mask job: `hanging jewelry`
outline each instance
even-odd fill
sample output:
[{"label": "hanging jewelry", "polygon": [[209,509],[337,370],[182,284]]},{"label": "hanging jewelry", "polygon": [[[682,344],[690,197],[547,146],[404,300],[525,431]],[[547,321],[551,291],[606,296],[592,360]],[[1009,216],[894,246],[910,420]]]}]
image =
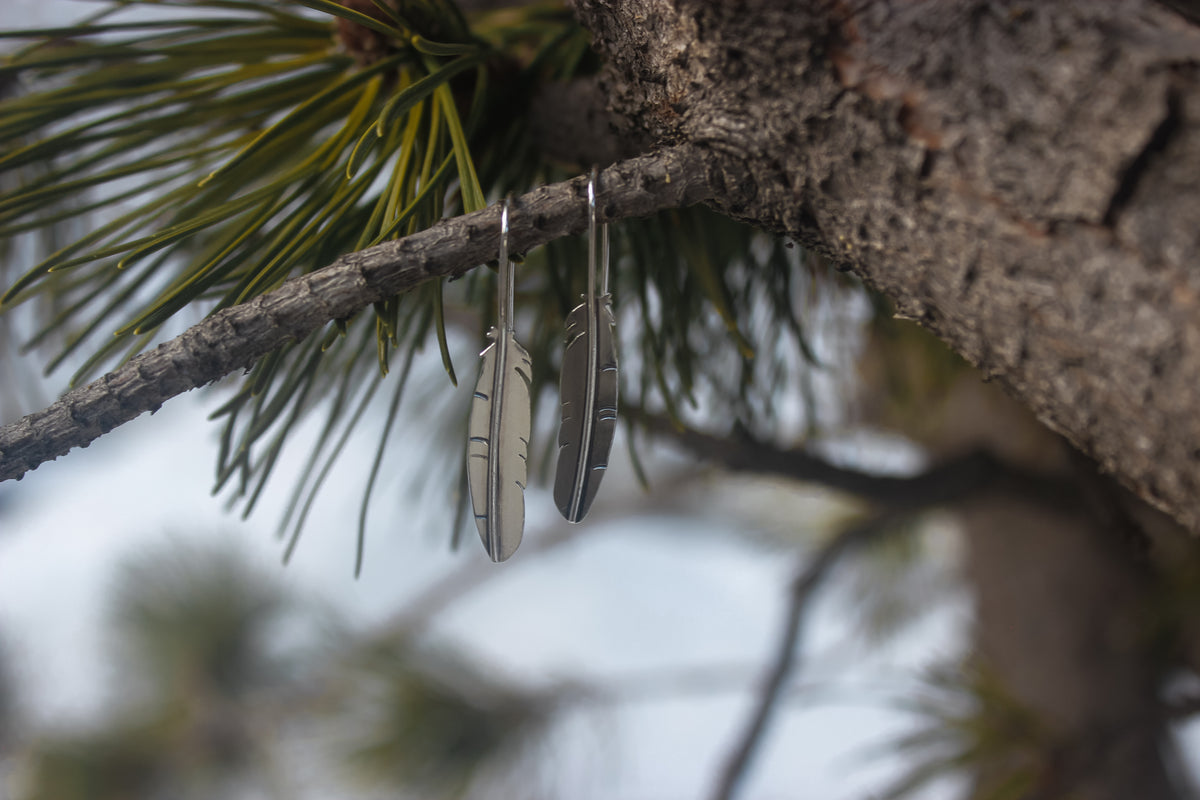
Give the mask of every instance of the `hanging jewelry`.
[{"label": "hanging jewelry", "polygon": [[618,395],[618,372],[615,345],[615,323],[608,286],[609,257],[608,224],[600,225],[601,251],[600,297],[596,294],[597,250],[596,198],[597,169],[593,167],[587,185],[589,217],[588,250],[588,282],[584,301],[568,315],[566,323],[566,344],[561,372],[560,392],[562,405],[558,460],[554,492],[556,506],[569,522],[579,522],[588,513],[606,470],[616,428]]},{"label": "hanging jewelry", "polygon": [[501,209],[497,324],[487,333],[491,343],[481,353],[482,365],[474,393],[468,427],[468,478],[473,511],[482,542],[493,561],[500,562],[509,558],[521,543],[524,523],[524,490],[527,479],[527,453],[531,428],[530,390],[531,364],[529,353],[516,341],[514,330],[514,302],[515,266],[508,258],[508,219],[510,201],[506,198]]}]

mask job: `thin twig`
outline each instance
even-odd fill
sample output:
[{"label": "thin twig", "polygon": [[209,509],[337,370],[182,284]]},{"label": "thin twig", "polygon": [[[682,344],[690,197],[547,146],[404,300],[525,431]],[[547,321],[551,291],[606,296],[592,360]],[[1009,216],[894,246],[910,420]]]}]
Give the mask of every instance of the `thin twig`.
[{"label": "thin twig", "polygon": [[828,573],[842,555],[851,550],[859,548],[890,530],[894,530],[897,514],[883,514],[843,530],[823,545],[804,565],[791,586],[789,607],[773,659],[763,680],[755,707],[722,768],[711,800],[730,800],[735,796],[762,741],[797,662],[797,652],[805,615],[811,599]]},{"label": "thin twig", "polygon": [[[157,410],[167,399],[252,365],[257,359],[290,341],[298,341],[331,321],[346,319],[367,306],[439,277],[457,277],[496,256],[499,237],[499,207],[495,206],[441,222],[412,236],[343,256],[329,266],[290,281],[272,292],[212,315],[174,339],[140,355],[96,381],[72,391],[47,408],[0,429],[0,480],[12,479],[93,440],[145,412]],[[682,207],[712,196],[702,160],[691,147],[676,147],[617,163],[602,171],[597,205],[599,222],[647,215],[663,209]],[[537,189],[514,201],[509,238],[512,250],[522,252],[561,237],[581,233],[587,226],[586,176]]]}]

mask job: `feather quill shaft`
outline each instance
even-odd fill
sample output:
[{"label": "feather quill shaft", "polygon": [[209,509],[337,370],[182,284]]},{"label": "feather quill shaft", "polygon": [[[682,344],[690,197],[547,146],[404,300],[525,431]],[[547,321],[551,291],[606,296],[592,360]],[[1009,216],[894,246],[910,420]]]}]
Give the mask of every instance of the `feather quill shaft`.
[{"label": "feather quill shaft", "polygon": [[562,405],[559,441],[559,454],[554,491],[555,502],[561,514],[570,522],[579,522],[588,513],[606,470],[616,429],[618,396],[618,371],[615,344],[615,321],[608,292],[608,248],[607,225],[601,226],[603,272],[600,298],[596,292],[596,274],[595,169],[588,185],[589,207],[589,241],[588,286],[583,302],[568,315],[560,391]]},{"label": "feather quill shaft", "polygon": [[498,324],[487,334],[492,341],[482,353],[481,371],[474,392],[468,426],[468,479],[474,515],[482,542],[493,561],[504,561],[514,553],[522,540],[524,521],[524,490],[527,479],[527,456],[531,427],[530,393],[531,361],[528,352],[516,341],[512,319],[515,268],[507,255],[507,200],[503,209],[500,260],[501,271],[498,295]]},{"label": "feather quill shaft", "polygon": [[488,334],[494,340],[482,353],[483,362],[474,393],[469,421],[468,476],[475,519],[483,545],[494,562],[504,561],[514,553],[522,539],[524,520],[524,490],[527,478],[527,454],[531,423],[529,386],[531,366],[529,355],[515,339],[513,332],[493,329]]},{"label": "feather quill shaft", "polygon": [[562,515],[570,522],[580,522],[590,509],[605,473],[616,429],[618,396],[618,376],[614,337],[614,322],[609,295],[579,305],[568,317],[567,328],[568,343],[564,354],[561,389],[562,405],[558,463],[554,491],[555,502]]}]

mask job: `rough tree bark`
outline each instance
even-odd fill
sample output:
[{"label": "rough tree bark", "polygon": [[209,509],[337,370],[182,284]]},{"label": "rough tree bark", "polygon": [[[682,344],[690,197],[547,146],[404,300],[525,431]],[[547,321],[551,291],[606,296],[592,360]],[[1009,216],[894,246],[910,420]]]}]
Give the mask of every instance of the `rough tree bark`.
[{"label": "rough tree bark", "polygon": [[983,0],[882,0],[830,1],[577,0],[578,10],[608,63],[605,91],[630,128],[648,130],[660,141],[687,141],[705,149],[714,179],[714,201],[723,211],[801,240],[892,298],[899,313],[917,320],[1018,396],[1035,414],[1139,493],[1195,531],[1200,529],[1200,275],[1194,262],[1200,241],[1200,34],[1182,17],[1147,0],[1063,0],[1047,3]]},{"label": "rough tree bark", "polygon": [[[1199,542],[1096,472],[1095,464],[1041,425],[1023,406],[966,371],[949,384],[917,376],[905,385],[906,403],[875,395],[864,397],[863,411],[872,423],[909,433],[940,463],[952,463],[957,453],[982,450],[1013,470],[1036,469],[1059,484],[1058,499],[1075,495],[1077,502],[1045,502],[1049,498],[1004,489],[1003,483],[963,497],[953,506],[964,534],[964,575],[974,597],[974,624],[969,662],[996,702],[981,705],[978,726],[989,731],[972,763],[973,798],[995,797],[1007,785],[1009,796],[1040,800],[1074,797],[1083,800],[1172,800],[1193,795],[1176,765],[1169,732],[1171,717],[1163,687],[1172,671],[1194,667],[1195,662],[1171,643],[1191,640],[1190,624],[1167,610],[1180,565],[1195,559]],[[907,362],[904,344],[871,342],[864,365],[864,387],[881,384],[884,357]],[[928,360],[927,351],[911,354]]]},{"label": "rough tree bark", "polygon": [[[1041,3],[976,0],[747,0],[730,4],[694,0],[577,0],[579,11],[608,61],[604,91],[629,128],[704,148],[714,180],[714,203],[730,214],[795,237],[889,296],[899,312],[933,331],[1139,495],[1200,531],[1200,283],[1200,33],[1165,7],[1135,0],[1063,0]],[[989,796],[1018,770],[1033,778],[1023,798],[1173,798],[1181,795],[1162,750],[1166,725],[1160,692],[1164,663],[1143,629],[1150,577],[1102,506],[1080,514],[985,495],[965,507],[969,573],[977,598],[976,656],[1014,701],[1036,713],[1045,738],[977,767],[972,796]],[[1042,448],[1025,461],[1087,482],[1086,467]]]},{"label": "rough tree bark", "polygon": [[1001,687],[1009,702],[1034,721],[1034,731],[1010,731],[1007,741],[974,762],[974,797],[990,797],[1020,774],[1029,782],[1022,800],[1054,800],[1070,796],[1085,800],[1169,800],[1190,796],[1172,761],[1168,717],[1161,696],[1167,664],[1147,624],[1156,588],[1149,568],[1131,556],[1127,541],[1092,515],[1058,513],[1011,498],[989,497],[970,502],[961,511],[967,542],[967,575],[975,598],[974,659],[985,679]]}]

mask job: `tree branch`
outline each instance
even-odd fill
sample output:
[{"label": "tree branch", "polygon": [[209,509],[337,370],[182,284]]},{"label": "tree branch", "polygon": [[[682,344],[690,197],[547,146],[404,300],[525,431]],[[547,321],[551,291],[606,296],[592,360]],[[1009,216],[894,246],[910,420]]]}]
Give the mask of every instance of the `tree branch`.
[{"label": "tree branch", "polygon": [[983,491],[998,491],[1016,494],[1054,508],[1076,507],[1082,504],[1081,491],[1075,483],[1053,475],[1027,472],[998,459],[986,450],[976,450],[943,461],[918,474],[907,476],[880,475],[835,465],[821,457],[802,450],[781,448],[747,437],[722,437],[679,426],[667,418],[626,407],[621,413],[634,417],[647,432],[671,439],[698,456],[716,461],[730,470],[779,476],[816,484],[853,495],[880,507],[896,512],[914,511],[961,500]]},{"label": "tree branch", "polygon": [[897,516],[891,513],[871,518],[866,522],[848,527],[825,543],[803,566],[796,576],[790,591],[790,602],[774,657],[762,683],[757,701],[742,734],[737,740],[722,769],[711,800],[729,800],[734,797],[764,736],[784,689],[796,666],[798,645],[806,612],[813,596],[826,576],[842,555],[853,549],[857,549],[892,529]]},{"label": "tree branch", "polygon": [[[12,479],[91,441],[147,411],[156,411],[167,399],[249,366],[259,358],[286,343],[300,339],[333,320],[348,318],[362,308],[440,277],[457,277],[496,256],[499,236],[499,210],[496,206],[441,222],[410,237],[342,256],[330,266],[291,280],[275,290],[246,303],[216,313],[174,339],[136,357],[114,371],[67,394],[47,408],[0,429],[0,480]],[[597,209],[600,222],[647,215],[663,209],[686,206],[710,197],[708,175],[691,148],[677,147],[618,163],[599,173]],[[510,218],[510,248],[520,253],[558,238],[583,232],[587,227],[586,177],[539,188],[514,201]]]}]

